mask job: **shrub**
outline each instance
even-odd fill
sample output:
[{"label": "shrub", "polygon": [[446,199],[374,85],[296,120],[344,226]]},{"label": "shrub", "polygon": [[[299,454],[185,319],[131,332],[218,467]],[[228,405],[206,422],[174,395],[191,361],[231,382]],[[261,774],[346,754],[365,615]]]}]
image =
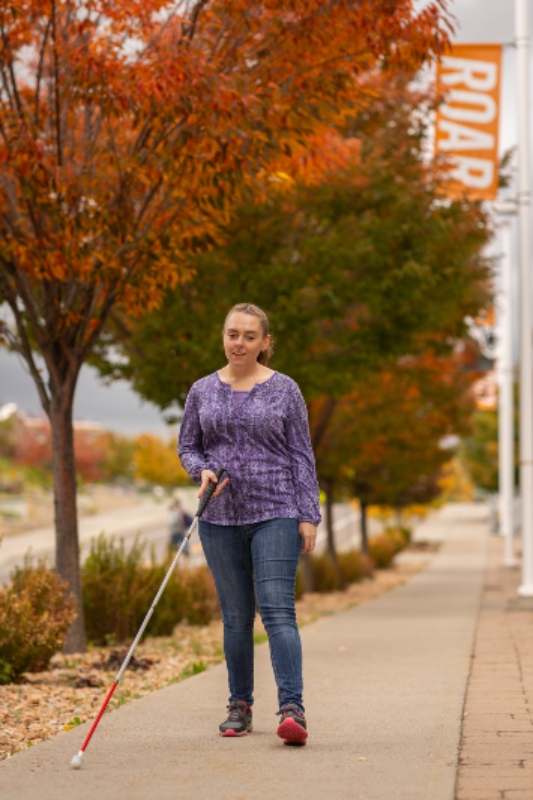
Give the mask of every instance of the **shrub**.
[{"label": "shrub", "polygon": [[[87,636],[94,644],[104,644],[110,641],[121,642],[132,638],[139,628],[163,580],[171,562],[170,557],[164,564],[156,564],[153,554],[150,563],[146,563],[144,553],[146,545],[137,538],[128,553],[122,540],[117,544],[113,537],[107,538],[102,533],[91,545],[91,551],[82,568],[83,596]],[[186,620],[192,624],[205,624],[218,614],[218,603],[213,580],[206,566],[196,569],[180,569],[173,572],[148,625],[147,632],[153,635],[170,635],[178,622]]]},{"label": "shrub", "polygon": [[[362,554],[357,550],[346,551],[337,555],[340,576],[340,588],[344,588],[351,583],[357,582],[372,575],[374,567],[373,561],[369,556]],[[312,591],[319,593],[328,593],[339,589],[339,583],[333,563],[329,554],[325,553],[320,555],[312,554],[310,558],[312,581]],[[301,563],[297,573],[296,581],[295,598],[299,599],[303,596],[305,589],[305,583]]]},{"label": "shrub", "polygon": [[367,556],[354,549],[349,551],[338,554],[338,562],[343,584],[348,584],[360,581],[367,577],[371,576],[373,571],[373,561]]},{"label": "shrub", "polygon": [[404,549],[409,544],[411,537],[411,532],[408,528],[400,527],[398,528],[386,528],[383,534],[389,537],[393,544],[397,553]]},{"label": "shrub", "polygon": [[374,562],[376,567],[380,569],[386,569],[390,567],[396,553],[394,544],[390,537],[386,534],[382,534],[371,538],[368,545],[368,554]]},{"label": "shrub", "polygon": [[311,559],[313,580],[313,592],[326,593],[334,591],[338,588],[337,578],[334,565],[329,555],[326,553],[322,555],[313,555]]},{"label": "shrub", "polygon": [[404,538],[406,546],[411,542],[412,536],[412,530],[404,526],[399,526],[398,530]]},{"label": "shrub", "polygon": [[220,615],[220,609],[214,581],[211,573],[206,565],[192,569],[184,569],[181,574],[186,591],[186,600],[184,618],[191,624],[204,625]]},{"label": "shrub", "polygon": [[298,600],[302,598],[305,592],[305,584],[302,572],[302,568],[301,563],[298,569],[296,574],[295,595],[295,600]]},{"label": "shrub", "polygon": [[383,536],[386,536],[393,546],[395,555],[402,551],[405,548],[406,544],[405,540],[401,533],[396,529],[389,529],[384,532]]},{"label": "shrub", "polygon": [[52,655],[63,647],[66,631],[76,616],[75,601],[69,592],[67,584],[58,577],[54,570],[49,569],[44,560],[33,566],[27,558],[23,567],[14,569],[11,586],[0,589],[0,683],[8,683],[28,671],[38,671],[46,668]]},{"label": "shrub", "polygon": [[[111,637],[114,641],[123,641],[139,626],[157,590],[157,578],[142,568],[144,547],[137,538],[127,554],[123,540],[116,546],[113,537],[107,539],[103,533],[96,540],[92,540],[90,553],[82,568],[82,582],[85,619],[88,639],[96,644],[106,644]],[[146,604],[148,596],[151,600]]]},{"label": "shrub", "polygon": [[[219,604],[212,576],[206,565],[192,569],[185,568],[173,573],[157,606],[149,626],[151,635],[158,636],[170,635],[178,623],[185,620],[190,624],[201,625],[208,624],[211,620],[219,615]],[[161,567],[158,579],[158,587],[162,581],[171,562]]]}]

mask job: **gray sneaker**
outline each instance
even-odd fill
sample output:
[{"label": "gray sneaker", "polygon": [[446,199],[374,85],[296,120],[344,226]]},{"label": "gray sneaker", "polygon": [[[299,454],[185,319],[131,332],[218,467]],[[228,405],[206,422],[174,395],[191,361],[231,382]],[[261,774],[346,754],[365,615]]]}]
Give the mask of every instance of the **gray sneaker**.
[{"label": "gray sneaker", "polygon": [[219,725],[220,736],[243,736],[253,731],[252,714],[252,708],[243,700],[231,701],[228,707],[228,716],[226,720]]},{"label": "gray sneaker", "polygon": [[305,745],[308,737],[307,727],[305,717],[303,712],[296,704],[289,704],[280,709],[276,714],[282,718],[277,730],[277,735],[284,740],[284,744],[289,745]]}]

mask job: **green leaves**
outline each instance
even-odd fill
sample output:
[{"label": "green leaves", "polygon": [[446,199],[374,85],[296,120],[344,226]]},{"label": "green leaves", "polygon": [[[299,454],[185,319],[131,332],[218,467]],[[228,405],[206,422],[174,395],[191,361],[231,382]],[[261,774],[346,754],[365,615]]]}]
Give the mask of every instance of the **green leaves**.
[{"label": "green leaves", "polygon": [[297,379],[308,402],[323,394],[340,398],[356,381],[365,380],[389,360],[422,351],[431,337],[441,347],[463,333],[464,314],[477,311],[484,300],[484,282],[489,269],[480,252],[489,235],[486,219],[477,204],[442,203],[438,173],[425,161],[422,128],[410,124],[420,99],[401,84],[383,88],[373,107],[350,120],[350,133],[362,136],[362,163],[330,172],[318,183],[296,185],[293,191],[260,203],[250,197],[233,215],[223,232],[224,244],[188,260],[191,278],[166,295],[162,308],[139,323],[122,320],[113,340],[129,358],[123,371],[142,395],[164,407],[183,400],[191,384],[198,378],[223,366],[220,327],[229,307],[244,300],[258,304],[268,312],[277,346],[273,366]]}]

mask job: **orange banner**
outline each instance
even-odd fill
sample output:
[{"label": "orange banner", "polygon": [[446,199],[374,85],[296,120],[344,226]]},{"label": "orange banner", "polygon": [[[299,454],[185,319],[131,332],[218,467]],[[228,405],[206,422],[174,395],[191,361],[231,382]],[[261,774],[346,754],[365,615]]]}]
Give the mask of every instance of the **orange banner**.
[{"label": "orange banner", "polygon": [[448,193],[451,198],[466,196],[470,199],[492,200],[496,198],[498,182],[498,145],[501,57],[502,45],[454,44],[437,66],[437,87],[445,99],[438,109],[436,120],[435,153],[446,157],[450,167],[450,179]]}]

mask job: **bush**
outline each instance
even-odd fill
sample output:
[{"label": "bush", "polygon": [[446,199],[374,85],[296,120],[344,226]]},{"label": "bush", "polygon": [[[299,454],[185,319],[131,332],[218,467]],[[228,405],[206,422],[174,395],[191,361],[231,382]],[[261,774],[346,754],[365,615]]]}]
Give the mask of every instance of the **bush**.
[{"label": "bush", "polygon": [[351,550],[347,552],[338,553],[338,562],[343,584],[349,584],[360,581],[367,577],[371,577],[373,570],[373,563],[371,559],[357,550]]},{"label": "bush", "polygon": [[75,600],[69,592],[67,584],[59,578],[55,572],[47,567],[44,560],[34,566],[26,559],[24,566],[12,572],[12,584],[0,590],[0,683],[7,683],[19,677],[26,671],[39,671],[46,668],[52,655],[63,647],[67,629],[76,617]]},{"label": "bush", "polygon": [[[173,573],[157,606],[149,626],[151,635],[158,636],[170,635],[178,623],[185,620],[190,624],[205,625],[219,615],[219,604],[212,576],[206,565],[193,569],[184,568]],[[161,567],[158,577],[158,587],[162,582],[165,575],[171,561]],[[145,613],[150,604],[151,599],[146,607]]]},{"label": "bush", "polygon": [[186,591],[186,604],[184,617],[190,624],[203,625],[220,616],[220,609],[214,581],[211,573],[207,566],[202,566],[194,569],[184,569],[181,574]]},{"label": "bush", "polygon": [[303,596],[305,592],[305,584],[302,572],[302,568],[301,563],[298,569],[296,575],[295,592],[295,600],[300,600]]},{"label": "bush", "polygon": [[404,526],[402,526],[397,529],[403,537],[405,541],[405,545],[407,546],[411,541],[412,537],[412,530]]},{"label": "bush", "polygon": [[338,588],[337,578],[334,565],[329,555],[326,553],[322,555],[313,555],[311,559],[313,582],[313,592],[326,593],[334,591]]},{"label": "bush", "polygon": [[[374,563],[370,557],[355,550],[345,552],[339,553],[337,557],[340,576],[340,587],[334,565],[329,554],[325,553],[321,555],[311,554],[310,559],[312,583],[312,591],[319,593],[328,593],[347,586],[351,583],[357,582],[373,575]],[[301,599],[305,591],[305,583],[302,571],[303,567],[301,563],[297,573],[296,581],[295,600]]]},{"label": "bush", "polygon": [[90,553],[82,568],[82,580],[84,611],[88,639],[96,644],[104,644],[110,641],[122,641],[138,628],[157,590],[157,578],[142,568],[144,546],[136,539],[130,551],[126,553],[123,540],[116,546],[113,538],[107,539],[103,533],[96,540],[92,540]]},{"label": "bush", "polygon": [[[117,545],[113,537],[107,538],[102,533],[91,545],[91,551],[82,568],[82,584],[87,638],[95,644],[124,641],[132,638],[138,630],[170,566],[171,557],[163,564],[156,564],[152,553],[151,563],[147,563],[144,557],[145,545],[137,538],[128,553],[122,539]],[[206,566],[194,570],[182,569],[173,572],[148,625],[147,632],[153,635],[170,635],[179,622],[186,620],[192,624],[205,624],[218,614],[218,603],[213,580]]]},{"label": "bush", "polygon": [[402,551],[406,547],[406,542],[400,531],[396,529],[387,529],[384,533],[391,543],[394,549],[394,555],[395,555]]},{"label": "bush", "polygon": [[395,545],[390,536],[385,533],[371,538],[368,545],[368,553],[378,569],[386,569],[390,567],[396,553]]}]

